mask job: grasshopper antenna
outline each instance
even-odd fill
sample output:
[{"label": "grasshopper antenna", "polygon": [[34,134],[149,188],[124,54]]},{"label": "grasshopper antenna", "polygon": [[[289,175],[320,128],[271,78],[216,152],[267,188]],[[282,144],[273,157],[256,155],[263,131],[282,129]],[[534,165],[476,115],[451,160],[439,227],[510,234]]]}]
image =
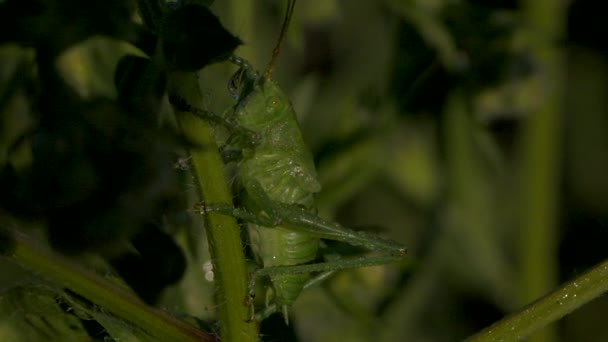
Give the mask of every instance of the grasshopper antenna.
[{"label": "grasshopper antenna", "polygon": [[291,20],[292,15],[295,7],[296,0],[288,0],[285,17],[276,46],[274,48],[270,62],[264,74],[264,79],[267,80],[271,78],[272,72],[277,59],[280,52],[280,48],[286,34],[287,29]]}]

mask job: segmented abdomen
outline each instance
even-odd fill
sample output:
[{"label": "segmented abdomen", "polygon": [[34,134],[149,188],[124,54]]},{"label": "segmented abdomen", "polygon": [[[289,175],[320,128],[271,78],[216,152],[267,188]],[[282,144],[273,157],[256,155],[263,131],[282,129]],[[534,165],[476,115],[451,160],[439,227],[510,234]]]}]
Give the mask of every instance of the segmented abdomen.
[{"label": "segmented abdomen", "polygon": [[[319,243],[319,239],[308,235],[287,230],[279,227],[270,228],[249,224],[249,232],[253,248],[256,253],[265,267],[281,266],[305,264],[313,260],[316,255]],[[283,274],[272,276],[270,278],[274,291],[275,301],[278,308],[289,306],[293,303],[300,293],[304,284],[309,278],[309,274]]]},{"label": "segmented abdomen", "polygon": [[[313,208],[313,195],[320,190],[312,157],[304,142],[295,114],[288,99],[276,84],[270,80],[264,80],[255,90],[245,96],[235,110],[235,116],[240,126],[256,133],[258,139],[253,149],[244,153],[244,157],[239,166],[241,182],[248,196],[256,196],[252,183],[259,184],[269,198],[275,202],[297,205],[309,209]],[[268,228],[250,224],[249,229],[253,250],[265,267],[296,265],[308,263],[315,259],[319,243],[319,238],[277,227]],[[277,308],[284,311],[297,298],[309,276],[305,274],[290,275],[285,274],[271,277]],[[251,199],[245,199],[248,209],[264,211],[264,208],[257,208]]]},{"label": "segmented abdomen", "polygon": [[[248,179],[252,179],[259,183],[264,191],[272,201],[303,206],[307,208],[312,208],[313,202],[313,193],[320,188],[315,177],[301,160],[297,160],[291,155],[281,155],[274,151],[258,150],[251,158],[242,162],[240,168],[243,185],[247,191]],[[305,264],[313,261],[316,256],[319,243],[319,238],[278,227],[270,228],[249,224],[249,232],[253,250],[260,260],[264,267],[283,266]],[[275,301],[279,309],[291,305],[298,296],[310,275],[304,274],[291,275],[287,274],[271,276],[271,281],[274,291]]]}]

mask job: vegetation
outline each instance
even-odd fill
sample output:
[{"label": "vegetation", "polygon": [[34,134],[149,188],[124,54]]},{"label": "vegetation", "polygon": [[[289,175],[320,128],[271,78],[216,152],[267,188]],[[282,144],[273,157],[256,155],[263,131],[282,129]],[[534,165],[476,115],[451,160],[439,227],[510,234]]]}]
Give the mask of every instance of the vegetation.
[{"label": "vegetation", "polygon": [[[286,1],[132,0],[93,1],[53,0],[3,0],[0,9],[0,340],[12,341],[290,341],[395,341],[514,340],[525,338],[535,341],[604,340],[608,332],[602,320],[608,304],[601,296],[608,287],[608,266],[605,252],[608,188],[606,147],[605,98],[608,63],[598,5],[586,0],[457,1],[399,0],[365,1],[311,0],[298,2],[272,76],[295,108],[306,145],[312,153],[322,189],[314,198],[318,216],[375,237],[380,236],[407,245],[408,255],[401,262],[322,273],[316,273],[289,311],[289,325],[280,313],[273,314],[271,286],[265,277],[253,278],[257,242],[244,233],[244,222],[212,209],[211,203],[250,208],[237,180],[246,132],[230,118],[237,66],[228,61],[233,52],[263,73],[271,58],[285,13]],[[342,262],[368,252],[363,247],[324,239],[315,262]],[[252,319],[252,310],[270,316],[259,323]]]}]

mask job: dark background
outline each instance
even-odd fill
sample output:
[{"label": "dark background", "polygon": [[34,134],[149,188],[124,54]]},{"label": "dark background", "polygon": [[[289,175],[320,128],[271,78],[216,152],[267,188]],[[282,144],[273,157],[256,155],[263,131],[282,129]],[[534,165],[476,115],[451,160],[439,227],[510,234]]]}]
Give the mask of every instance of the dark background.
[{"label": "dark background", "polygon": [[[360,1],[318,0],[299,2],[273,76],[289,96],[297,112],[306,141],[314,153],[323,190],[316,196],[319,214],[354,228],[373,230],[408,245],[410,260],[406,265],[378,267],[342,272],[301,296],[293,309],[290,328],[274,318],[263,326],[264,333],[286,333],[268,339],[312,341],[454,341],[469,336],[605,259],[608,211],[608,115],[608,47],[599,4],[589,0],[570,1],[563,18],[554,18],[562,35],[552,37],[539,34],[524,16],[520,3],[513,1]],[[137,37],[139,51],[133,47],[128,23],[130,7],[117,0],[103,6],[93,1],[86,10],[67,2],[50,14],[35,6],[18,6],[16,1],[5,1],[0,12],[0,162],[3,169],[1,224],[10,225],[23,221],[47,227],[53,246],[69,254],[93,251],[114,263],[115,270],[125,267],[167,269],[150,293],[147,280],[138,292],[152,303],[205,319],[213,319],[212,284],[204,279],[205,249],[201,232],[198,218],[187,213],[193,199],[191,178],[172,167],[188,146],[173,129],[163,93],[163,72],[146,76],[154,86],[127,95],[115,86],[118,61],[127,53],[142,55],[156,53],[145,34]],[[262,71],[267,65],[280,28],[284,3],[275,1],[216,1],[211,8],[226,28],[244,43],[236,52]],[[605,298],[598,298],[552,326],[554,341],[598,341],[608,338],[604,321],[608,308]],[[165,53],[176,68],[195,69],[215,60],[205,52],[233,39],[220,32],[211,34],[217,41],[211,44],[194,33],[192,39]],[[210,109],[220,114],[233,103],[225,87],[235,67],[218,62],[201,70],[201,84]],[[117,235],[145,249],[166,251],[162,258],[119,259]],[[548,185],[551,196],[538,195],[529,185],[529,160],[539,160],[545,174],[556,179]],[[528,208],[540,206],[536,200],[546,201],[548,218],[542,237],[531,238]],[[526,125],[551,100],[556,107],[538,133],[527,134]],[[28,278],[1,262],[0,291]],[[559,57],[557,77],[536,52],[553,48]],[[63,139],[77,148],[63,154],[38,147]],[[557,139],[538,155],[534,153],[544,128]],[[21,152],[9,152],[17,139],[41,128],[44,134],[35,133]],[[29,183],[46,177],[61,180],[48,189]],[[49,168],[48,155],[63,158],[59,168]],[[326,247],[351,254],[351,248],[329,242]],[[120,206],[116,200],[121,194],[131,195],[129,205]],[[538,284],[546,290],[532,294],[526,284]],[[532,274],[524,270],[533,262],[543,271]],[[562,91],[556,100],[548,95],[553,86]],[[54,68],[39,62],[58,58]],[[541,163],[547,155],[555,157],[555,163]],[[168,128],[159,129],[156,122],[164,120]],[[138,96],[152,101],[129,102]],[[180,278],[180,282],[161,292],[164,287]],[[181,45],[197,47],[183,53]],[[137,291],[137,276],[129,282]],[[14,175],[5,167],[16,164]],[[112,126],[110,134],[98,128]],[[108,101],[89,101],[98,96]],[[80,127],[76,133],[65,127]]]}]

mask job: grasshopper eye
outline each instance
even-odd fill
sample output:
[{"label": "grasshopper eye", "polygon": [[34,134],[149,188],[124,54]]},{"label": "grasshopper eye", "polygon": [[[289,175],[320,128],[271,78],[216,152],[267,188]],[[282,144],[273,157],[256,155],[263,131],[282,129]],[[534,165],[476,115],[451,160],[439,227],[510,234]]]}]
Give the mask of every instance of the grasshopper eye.
[{"label": "grasshopper eye", "polygon": [[227,87],[230,94],[233,98],[238,100],[242,86],[244,81],[245,73],[245,69],[243,68],[239,68],[231,78],[229,79]]}]

